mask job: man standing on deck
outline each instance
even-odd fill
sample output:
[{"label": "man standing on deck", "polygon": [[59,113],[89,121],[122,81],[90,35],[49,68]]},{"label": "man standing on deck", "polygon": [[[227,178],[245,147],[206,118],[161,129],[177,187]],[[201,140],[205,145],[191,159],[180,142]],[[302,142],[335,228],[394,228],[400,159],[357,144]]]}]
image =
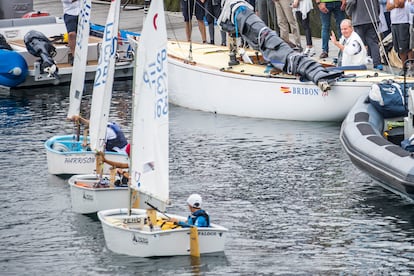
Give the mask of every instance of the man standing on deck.
[{"label": "man standing on deck", "polygon": [[78,18],[80,11],[80,2],[77,0],[61,0],[63,5],[64,19],[64,20],[68,34],[68,45],[70,49],[71,54],[69,58],[69,63],[73,63],[73,59],[76,43],[76,36],[77,32]]},{"label": "man standing on deck", "polygon": [[190,42],[191,40],[192,27],[191,22],[193,14],[195,14],[198,24],[199,29],[203,43],[206,43],[206,30],[204,20],[205,12],[205,8],[204,6],[205,0],[181,0],[180,5],[181,3],[181,8],[185,23],[185,28],[187,41]]}]

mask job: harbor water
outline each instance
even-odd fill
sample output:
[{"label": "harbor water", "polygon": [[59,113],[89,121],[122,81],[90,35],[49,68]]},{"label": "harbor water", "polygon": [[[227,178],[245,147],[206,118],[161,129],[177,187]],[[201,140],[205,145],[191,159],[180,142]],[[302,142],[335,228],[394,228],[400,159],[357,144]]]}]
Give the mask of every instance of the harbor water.
[{"label": "harbor water", "polygon": [[[339,140],[340,123],[295,122],[233,117],[195,111],[170,105],[170,198],[172,202],[169,212],[184,215],[188,213],[185,201],[190,193],[200,193],[204,200],[204,207],[209,213],[212,221],[229,228],[224,253],[203,256],[197,260],[186,256],[158,258],[136,258],[113,253],[106,248],[100,223],[96,217],[76,214],[71,211],[70,190],[66,179],[48,174],[44,142],[52,136],[73,133],[73,125],[65,120],[68,107],[68,85],[17,91],[13,95],[0,96],[0,163],[3,174],[0,186],[0,274],[5,275],[391,275],[411,275],[414,271],[414,217],[413,204],[383,189],[374,181],[354,167],[342,149]],[[116,81],[110,119],[120,123],[129,139],[131,119],[131,81]],[[81,110],[88,111],[91,94],[87,93]]]}]

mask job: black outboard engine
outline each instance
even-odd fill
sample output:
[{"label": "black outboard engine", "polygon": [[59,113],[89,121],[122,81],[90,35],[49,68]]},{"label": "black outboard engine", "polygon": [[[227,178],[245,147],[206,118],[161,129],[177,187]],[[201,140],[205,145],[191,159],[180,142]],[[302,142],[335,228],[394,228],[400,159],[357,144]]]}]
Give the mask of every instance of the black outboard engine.
[{"label": "black outboard engine", "polygon": [[253,12],[253,7],[243,0],[226,0],[219,18],[218,23],[223,31],[228,32],[231,36],[239,32],[243,38],[253,49],[260,50],[266,60],[267,60],[276,68],[290,74],[299,74],[304,78],[317,84],[323,92],[331,88],[329,84],[334,81],[339,77],[343,75],[343,71],[339,70],[334,70],[330,71],[325,69],[320,63],[302,54],[296,52],[272,30]]},{"label": "black outboard engine", "polygon": [[1,33],[0,35],[0,49],[10,50],[14,50],[12,48],[7,42],[5,38]]},{"label": "black outboard engine", "polygon": [[26,34],[24,38],[24,42],[30,54],[36,57],[40,57],[41,67],[41,72],[47,72],[49,77],[54,76],[52,77],[58,78],[59,77],[58,73],[58,69],[55,62],[53,58],[56,54],[56,49],[53,45],[51,41],[42,33],[38,31],[32,30]]}]

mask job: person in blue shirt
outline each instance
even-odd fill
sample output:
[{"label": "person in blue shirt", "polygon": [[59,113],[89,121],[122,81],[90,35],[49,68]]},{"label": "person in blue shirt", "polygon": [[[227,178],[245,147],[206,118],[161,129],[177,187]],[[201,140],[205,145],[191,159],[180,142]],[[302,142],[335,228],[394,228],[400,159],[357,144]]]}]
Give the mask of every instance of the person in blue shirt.
[{"label": "person in blue shirt", "polygon": [[202,227],[209,227],[210,225],[209,215],[202,208],[201,210],[202,199],[200,195],[198,194],[192,194],[188,197],[187,202],[188,206],[191,213],[188,217],[187,221],[180,221],[177,219],[173,218],[169,219],[181,227],[189,227],[193,226]]}]

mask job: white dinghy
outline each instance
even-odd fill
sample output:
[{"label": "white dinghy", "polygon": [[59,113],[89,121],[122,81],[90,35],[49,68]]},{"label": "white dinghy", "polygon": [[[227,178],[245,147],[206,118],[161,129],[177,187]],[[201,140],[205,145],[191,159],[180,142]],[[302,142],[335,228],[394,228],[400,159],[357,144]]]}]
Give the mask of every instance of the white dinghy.
[{"label": "white dinghy", "polygon": [[212,223],[210,227],[190,228],[182,228],[167,221],[168,217],[183,220],[187,218],[168,214],[164,211],[169,202],[168,141],[168,116],[167,59],[167,38],[163,5],[163,1],[152,1],[143,29],[138,49],[138,57],[134,79],[133,121],[130,167],[131,179],[131,203],[141,209],[130,208],[106,210],[98,212],[98,217],[101,222],[107,247],[112,251],[117,253],[140,257],[187,255],[197,256],[204,253],[220,252],[224,250],[224,245],[227,229]]},{"label": "white dinghy", "polygon": [[[105,148],[107,127],[112,91],[116,51],[115,50],[118,32],[119,14],[121,0],[112,0],[105,29],[102,50],[103,55],[99,61],[92,97],[90,125],[90,146],[92,154],[104,154]],[[77,213],[87,214],[92,213],[96,213],[97,211],[113,207],[128,207],[128,202],[129,194],[127,185],[114,185],[114,175],[110,177],[103,175],[103,162],[102,158],[96,158],[95,161],[96,169],[94,175],[92,169],[88,175],[74,175],[68,180],[71,192],[72,210]]]},{"label": "white dinghy", "polygon": [[[46,150],[47,155],[48,173],[56,175],[89,174],[94,171],[96,162],[95,157],[95,152],[91,151],[89,145],[89,139],[86,132],[83,137],[80,133],[80,125],[78,125],[76,135],[67,135],[55,136],[47,140],[44,145]],[[81,1],[81,10],[78,23],[78,30],[76,40],[76,45],[74,59],[74,69],[71,78],[69,110],[68,109],[67,119],[71,119],[75,115],[80,116],[80,109],[84,88],[86,73],[88,53],[89,49],[88,44],[90,28],[91,0]],[[128,162],[127,154],[115,152],[108,152],[108,159],[118,162]],[[115,13],[118,12],[114,9],[109,12],[108,17],[111,21],[115,20]],[[110,165],[104,165],[104,171],[109,173]],[[97,68],[98,72],[102,72],[102,68]],[[100,66],[104,64],[100,61]]]}]

